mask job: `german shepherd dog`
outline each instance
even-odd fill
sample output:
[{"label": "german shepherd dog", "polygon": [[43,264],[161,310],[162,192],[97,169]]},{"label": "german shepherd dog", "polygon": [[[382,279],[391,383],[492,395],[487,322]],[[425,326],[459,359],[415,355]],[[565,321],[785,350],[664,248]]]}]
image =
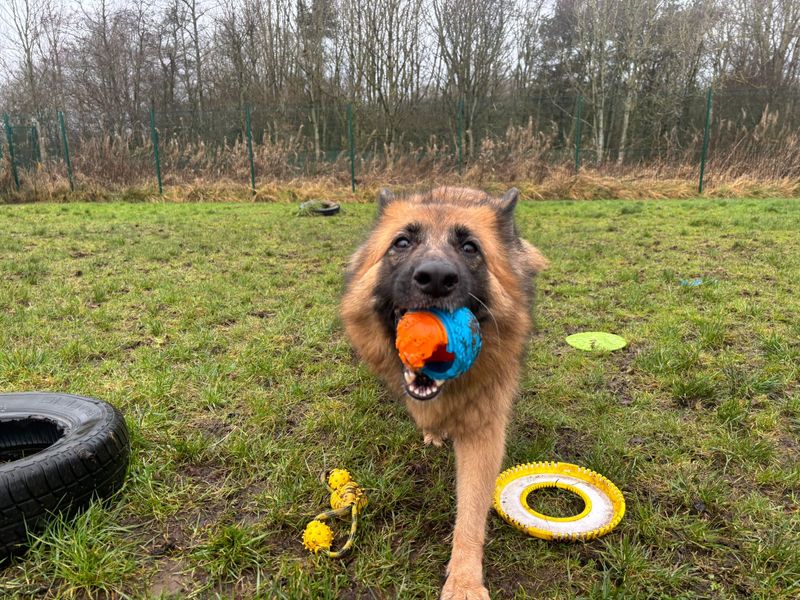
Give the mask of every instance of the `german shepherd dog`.
[{"label": "german shepherd dog", "polygon": [[[444,438],[452,439],[456,455],[457,509],[452,549],[442,599],[489,599],[483,583],[482,560],[488,511],[505,450],[505,433],[530,328],[534,276],[548,264],[538,250],[518,236],[513,214],[520,192],[512,188],[500,200],[471,189],[440,187],[427,193],[396,197],[387,190],[380,191],[377,222],[367,240],[349,260],[341,313],[346,332],[357,352],[399,397],[403,397],[409,412],[422,431],[425,444],[442,445]],[[471,369],[456,379],[441,383],[403,368],[395,347],[396,324],[406,310],[435,307],[450,310],[467,306],[480,322],[483,347]]]}]

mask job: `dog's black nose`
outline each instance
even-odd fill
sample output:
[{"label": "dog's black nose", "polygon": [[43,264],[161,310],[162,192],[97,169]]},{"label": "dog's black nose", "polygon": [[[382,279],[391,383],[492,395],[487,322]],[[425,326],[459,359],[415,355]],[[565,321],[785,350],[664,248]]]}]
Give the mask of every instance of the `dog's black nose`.
[{"label": "dog's black nose", "polygon": [[432,297],[443,297],[448,295],[458,286],[459,278],[457,271],[451,264],[441,261],[429,261],[421,263],[414,271],[413,279],[419,290]]}]

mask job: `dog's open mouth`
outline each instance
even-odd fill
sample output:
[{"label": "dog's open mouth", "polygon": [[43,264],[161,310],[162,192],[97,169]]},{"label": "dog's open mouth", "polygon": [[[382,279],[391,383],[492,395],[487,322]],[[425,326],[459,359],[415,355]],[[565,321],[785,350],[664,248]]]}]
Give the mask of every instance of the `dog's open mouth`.
[{"label": "dog's open mouth", "polygon": [[424,401],[431,400],[439,394],[445,382],[442,380],[435,380],[420,372],[415,372],[404,366],[404,386],[406,393],[416,400]]}]

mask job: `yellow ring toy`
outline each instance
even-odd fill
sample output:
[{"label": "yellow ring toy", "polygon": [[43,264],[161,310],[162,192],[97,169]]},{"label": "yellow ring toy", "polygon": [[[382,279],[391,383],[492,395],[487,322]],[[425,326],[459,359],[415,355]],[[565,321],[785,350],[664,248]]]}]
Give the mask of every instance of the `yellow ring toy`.
[{"label": "yellow ring toy", "polygon": [[[496,481],[494,497],[494,508],[501,517],[514,527],[535,537],[554,541],[589,540],[604,535],[613,529],[623,518],[625,510],[625,500],[619,489],[607,478],[589,469],[568,463],[554,462],[538,462],[519,465],[508,469],[499,475]],[[527,498],[532,491],[547,487],[555,487],[568,490],[581,497],[585,506],[581,513],[568,517],[553,517],[539,513],[528,505]]]}]

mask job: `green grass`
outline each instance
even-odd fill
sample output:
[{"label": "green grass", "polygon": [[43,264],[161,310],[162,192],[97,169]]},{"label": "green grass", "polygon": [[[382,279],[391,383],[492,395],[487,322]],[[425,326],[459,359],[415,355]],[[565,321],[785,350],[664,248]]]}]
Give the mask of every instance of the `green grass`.
[{"label": "green grass", "polygon": [[[436,598],[442,582],[454,517],[452,452],[425,447],[401,405],[391,399],[349,349],[336,316],[344,262],[372,222],[374,206],[347,205],[335,219],[299,217],[294,205],[0,205],[0,391],[57,390],[106,398],[125,412],[134,443],[129,479],[116,505],[95,508],[72,523],[57,522],[35,542],[31,553],[0,573],[0,597],[12,599],[93,597]],[[614,533],[586,544],[556,544],[528,538],[491,515],[485,563],[488,587],[498,598],[796,598],[800,592],[800,300],[800,204],[789,200],[703,201],[536,203],[519,206],[519,229],[553,261],[539,284],[534,334],[511,427],[506,464],[547,459],[570,461],[593,468],[615,481],[627,497],[628,513]],[[334,466],[347,467],[371,494],[352,556],[341,562],[310,556],[299,543],[304,524],[328,501],[317,475]],[[562,341],[569,333],[598,329],[619,333],[630,341],[625,350],[603,355],[582,354]],[[559,493],[537,497],[536,506],[566,513],[581,508]],[[704,286],[679,287],[679,280],[703,276]]]}]

